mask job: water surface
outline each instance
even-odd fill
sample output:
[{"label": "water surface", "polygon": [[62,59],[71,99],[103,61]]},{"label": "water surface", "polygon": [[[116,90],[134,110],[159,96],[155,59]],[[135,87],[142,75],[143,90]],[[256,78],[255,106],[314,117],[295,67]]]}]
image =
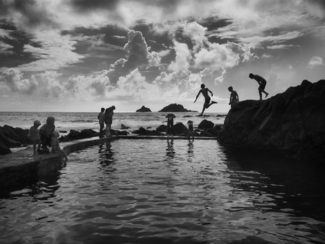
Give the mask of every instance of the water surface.
[{"label": "water surface", "polygon": [[157,140],[125,140],[121,139],[99,146],[95,146],[69,155],[69,160],[66,166],[51,178],[3,196],[0,201],[0,243],[228,243],[250,236],[256,236],[275,243],[325,243],[325,220],[324,193],[321,186],[324,185],[324,170],[318,166],[302,164],[261,154],[222,148],[217,141]]}]

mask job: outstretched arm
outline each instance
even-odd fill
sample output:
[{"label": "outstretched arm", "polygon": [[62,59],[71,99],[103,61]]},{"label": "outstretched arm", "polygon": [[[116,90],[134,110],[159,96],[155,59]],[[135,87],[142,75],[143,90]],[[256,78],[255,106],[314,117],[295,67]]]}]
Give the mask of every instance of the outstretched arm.
[{"label": "outstretched arm", "polygon": [[201,90],[200,90],[197,95],[194,102],[195,103],[201,92]]},{"label": "outstretched arm", "polygon": [[213,94],[211,90],[207,89],[209,93],[210,91],[211,95],[212,97],[213,95]]}]

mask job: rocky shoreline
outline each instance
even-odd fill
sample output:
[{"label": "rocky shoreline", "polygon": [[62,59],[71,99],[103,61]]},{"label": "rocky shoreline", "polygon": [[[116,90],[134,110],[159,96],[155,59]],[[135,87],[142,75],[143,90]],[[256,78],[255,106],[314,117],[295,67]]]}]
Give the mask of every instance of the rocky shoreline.
[{"label": "rocky shoreline", "polygon": [[266,100],[258,101],[248,100],[240,102],[231,109],[225,119],[224,126],[218,138],[219,142],[225,145],[260,149],[306,161],[324,161],[325,155],[325,80],[321,80],[315,83],[305,80],[298,86],[288,88],[284,93],[278,94]]},{"label": "rocky shoreline", "polygon": [[[28,136],[29,129],[24,129],[17,127],[16,128],[6,125],[2,127],[0,125],[0,155],[3,155],[11,153],[11,148],[17,148],[26,146],[32,144]],[[139,129],[131,131],[127,131],[128,128],[122,126],[121,130],[111,130],[112,135],[117,136],[137,135],[144,136],[142,135],[151,136],[162,136],[166,134],[167,130],[167,126],[163,124],[155,129],[139,127]],[[194,133],[195,136],[213,137],[217,137],[223,125],[213,123],[209,120],[203,119]],[[59,142],[65,142],[89,138],[99,136],[99,134],[97,131],[90,129],[85,129],[80,131],[74,130],[70,130],[68,134],[59,138]],[[174,125],[174,131],[173,135],[182,136],[188,135],[188,129],[183,123],[179,122]]]}]

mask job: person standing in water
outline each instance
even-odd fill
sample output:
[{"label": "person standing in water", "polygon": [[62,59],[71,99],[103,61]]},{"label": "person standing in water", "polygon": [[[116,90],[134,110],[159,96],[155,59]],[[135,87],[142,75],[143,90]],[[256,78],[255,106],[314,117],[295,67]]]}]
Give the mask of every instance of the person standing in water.
[{"label": "person standing in water", "polygon": [[107,108],[105,112],[105,116],[106,132],[106,136],[109,137],[111,136],[111,128],[113,116],[115,108],[115,106],[110,106],[112,107]]},{"label": "person standing in water", "polygon": [[266,83],[267,83],[265,79],[262,77],[258,75],[250,73],[249,76],[249,78],[253,79],[257,81],[259,85],[258,91],[259,91],[260,100],[262,100],[262,93],[266,94],[265,95],[265,99],[270,94],[265,91]]},{"label": "person standing in water", "polygon": [[204,84],[201,84],[201,88],[199,92],[196,97],[195,102],[194,100],[194,104],[201,93],[202,93],[205,99],[205,103],[204,103],[202,111],[200,115],[198,116],[202,116],[205,110],[205,109],[209,108],[212,104],[218,103],[213,101],[211,102],[210,103],[211,99],[208,93],[209,92],[210,92],[212,97],[213,95],[213,93],[207,88],[206,88]]},{"label": "person standing in water", "polygon": [[229,105],[231,105],[231,108],[236,104],[239,102],[239,97],[236,91],[234,91],[232,86],[231,86],[227,89],[231,92],[230,97]]},{"label": "person standing in water", "polygon": [[104,124],[105,118],[105,108],[101,108],[101,112],[99,113],[97,119],[98,117],[100,127],[99,134],[99,138],[102,138],[103,136],[104,125],[105,123]]}]

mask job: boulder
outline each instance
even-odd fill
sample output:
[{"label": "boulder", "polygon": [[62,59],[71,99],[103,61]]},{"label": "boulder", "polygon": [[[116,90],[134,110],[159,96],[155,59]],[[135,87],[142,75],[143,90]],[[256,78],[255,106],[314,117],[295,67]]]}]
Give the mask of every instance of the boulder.
[{"label": "boulder", "polygon": [[198,126],[199,129],[205,130],[212,129],[214,127],[214,123],[210,121],[204,119],[203,122],[202,120]]},{"label": "boulder", "polygon": [[5,145],[2,141],[0,137],[0,155],[3,155],[11,153],[11,152],[10,148]]},{"label": "boulder", "polygon": [[15,133],[19,136],[19,140],[22,144],[26,145],[27,144],[31,144],[32,142],[28,136],[29,132],[29,129],[24,129],[17,127],[15,128],[14,129]]},{"label": "boulder", "polygon": [[83,129],[82,131],[81,129],[80,135],[80,139],[90,138],[92,137],[99,136],[99,133],[91,129]]},{"label": "boulder", "polygon": [[146,130],[145,128],[141,127],[139,129],[132,132],[132,133],[142,135],[161,135],[162,133],[158,131],[154,130]]},{"label": "boulder", "polygon": [[19,140],[19,135],[17,135],[14,131],[13,127],[11,127],[6,125],[2,127],[0,127],[0,139],[5,146],[9,148],[14,147],[20,147],[21,145],[20,141]]},{"label": "boulder", "polygon": [[177,135],[187,135],[188,133],[188,129],[183,123],[179,122],[175,124],[173,128],[174,134]]},{"label": "boulder", "polygon": [[297,159],[309,161],[323,161],[325,154],[325,80],[321,80],[315,83],[304,80],[301,85],[289,88],[284,92],[266,100],[258,101],[248,100],[240,102],[230,110],[225,119],[224,126],[219,135],[218,139],[222,144],[263,149],[274,152],[293,157]]},{"label": "boulder", "polygon": [[167,132],[167,126],[163,124],[159,126],[156,128],[156,131],[163,132]]},{"label": "boulder", "polygon": [[152,111],[148,108],[144,106],[143,106],[139,109],[135,111],[138,112],[150,112]]}]

